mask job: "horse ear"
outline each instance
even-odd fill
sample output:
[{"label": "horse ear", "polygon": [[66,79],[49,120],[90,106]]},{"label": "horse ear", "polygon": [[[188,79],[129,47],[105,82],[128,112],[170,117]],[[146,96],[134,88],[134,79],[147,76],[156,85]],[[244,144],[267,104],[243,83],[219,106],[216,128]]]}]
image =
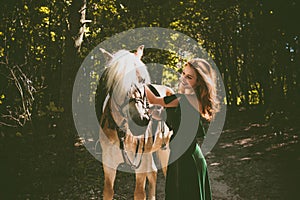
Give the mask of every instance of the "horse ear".
[{"label": "horse ear", "polygon": [[142,45],[138,47],[136,52],[135,54],[140,60],[143,55],[144,45]]},{"label": "horse ear", "polygon": [[105,50],[106,49],[100,48],[98,49],[103,53],[106,60],[109,61],[113,58],[113,55]]}]

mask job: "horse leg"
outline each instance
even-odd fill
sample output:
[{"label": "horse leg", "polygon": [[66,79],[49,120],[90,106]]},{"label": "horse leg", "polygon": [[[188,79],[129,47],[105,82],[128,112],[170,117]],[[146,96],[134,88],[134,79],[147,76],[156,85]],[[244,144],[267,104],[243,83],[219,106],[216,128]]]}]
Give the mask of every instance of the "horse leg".
[{"label": "horse leg", "polygon": [[134,200],[146,200],[145,183],[146,185],[146,173],[136,173],[136,185],[134,195]]},{"label": "horse leg", "polygon": [[169,159],[170,149],[168,148],[164,150],[158,150],[157,153],[158,158],[161,165],[164,176],[166,177],[167,171],[168,161]]},{"label": "horse leg", "polygon": [[111,168],[103,164],[104,174],[105,178],[104,182],[103,199],[104,200],[112,200],[113,198],[114,192],[113,188],[116,175],[116,169]]},{"label": "horse leg", "polygon": [[147,174],[147,178],[149,182],[148,198],[148,200],[154,200],[157,198],[155,197],[156,191],[156,186],[157,176],[157,172],[155,171],[151,171],[153,172],[148,172]]}]

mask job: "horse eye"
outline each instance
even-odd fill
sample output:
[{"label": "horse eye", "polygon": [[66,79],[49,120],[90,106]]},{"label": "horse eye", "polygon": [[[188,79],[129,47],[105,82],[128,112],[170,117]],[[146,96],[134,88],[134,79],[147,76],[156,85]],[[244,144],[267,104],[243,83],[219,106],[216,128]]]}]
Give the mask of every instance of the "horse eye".
[{"label": "horse eye", "polygon": [[139,83],[145,83],[145,78],[139,77],[138,79]]}]

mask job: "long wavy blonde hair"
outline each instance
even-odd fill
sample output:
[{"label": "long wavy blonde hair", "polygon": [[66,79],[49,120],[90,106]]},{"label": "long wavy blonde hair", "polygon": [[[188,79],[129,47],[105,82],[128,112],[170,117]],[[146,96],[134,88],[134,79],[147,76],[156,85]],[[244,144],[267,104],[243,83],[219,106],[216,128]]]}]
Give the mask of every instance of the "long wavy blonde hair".
[{"label": "long wavy blonde hair", "polygon": [[109,74],[106,85],[109,91],[113,90],[116,95],[116,98],[121,101],[117,103],[121,103],[125,99],[124,98],[130,90],[133,84],[139,84],[140,80],[138,79],[143,79],[145,84],[150,83],[150,76],[146,66],[135,54],[130,52],[126,50],[120,50],[111,56],[113,57],[108,64],[108,70],[107,74]]},{"label": "long wavy blonde hair", "polygon": [[216,72],[206,60],[199,58],[194,58],[196,59],[192,59],[187,62],[195,71],[197,75],[197,82],[199,83],[197,87],[195,88],[194,89],[197,97],[200,102],[201,106],[201,108],[200,112],[202,117],[209,121],[210,121],[214,118],[215,114],[215,113],[219,111],[219,100],[217,96]]}]

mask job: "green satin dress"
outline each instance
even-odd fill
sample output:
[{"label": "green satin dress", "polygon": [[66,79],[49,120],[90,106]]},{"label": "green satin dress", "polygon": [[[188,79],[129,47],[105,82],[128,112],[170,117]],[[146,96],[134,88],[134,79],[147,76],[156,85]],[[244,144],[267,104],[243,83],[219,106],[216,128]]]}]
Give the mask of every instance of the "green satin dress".
[{"label": "green satin dress", "polygon": [[[168,104],[178,97],[179,103],[178,107],[171,108],[166,108],[167,118],[166,122],[171,129],[173,129],[173,135],[170,144],[170,161],[167,172],[165,194],[165,200],[208,200],[212,199],[206,161],[196,140],[196,137],[204,137],[205,133],[199,112],[190,104],[186,96],[181,94],[176,94],[164,98],[165,103]],[[172,140],[179,134],[189,134],[196,131],[191,130],[192,127],[190,123],[191,119],[197,119],[198,125],[197,134],[190,136],[193,138],[191,143],[181,156],[172,163],[172,158],[176,152],[178,145],[172,144]],[[181,117],[181,112],[188,113],[188,120]]]}]

